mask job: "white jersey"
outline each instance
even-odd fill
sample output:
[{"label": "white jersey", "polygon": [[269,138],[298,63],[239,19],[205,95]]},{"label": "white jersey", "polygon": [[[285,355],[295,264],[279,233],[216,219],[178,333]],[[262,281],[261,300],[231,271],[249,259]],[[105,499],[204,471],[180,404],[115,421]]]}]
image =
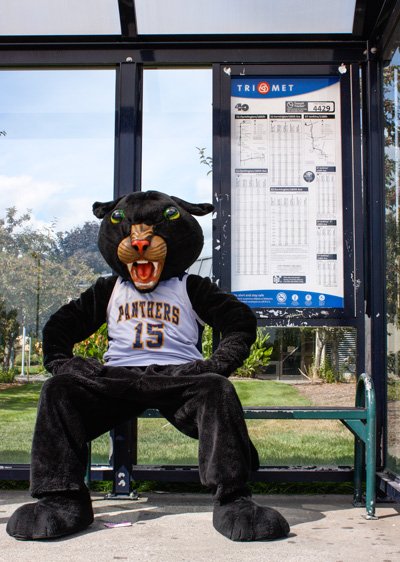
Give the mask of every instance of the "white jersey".
[{"label": "white jersey", "polygon": [[200,344],[201,328],[204,324],[193,310],[186,288],[187,274],[160,282],[156,289],[149,293],[141,293],[136,290],[132,283],[119,277],[116,282],[107,309],[107,320],[109,344],[108,350],[104,355],[105,364],[112,366],[138,366],[180,364],[202,359]]}]

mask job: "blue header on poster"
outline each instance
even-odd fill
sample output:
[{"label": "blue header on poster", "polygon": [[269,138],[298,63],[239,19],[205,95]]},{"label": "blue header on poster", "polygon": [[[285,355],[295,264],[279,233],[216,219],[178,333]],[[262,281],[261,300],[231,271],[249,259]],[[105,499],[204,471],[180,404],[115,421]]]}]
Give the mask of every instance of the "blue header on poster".
[{"label": "blue header on poster", "polygon": [[231,80],[231,93],[232,97],[265,99],[296,96],[313,92],[331,86],[339,81],[339,77],[308,77],[304,78],[296,77],[257,77],[255,78],[234,76]]},{"label": "blue header on poster", "polygon": [[343,308],[345,300],[341,297],[324,293],[292,290],[251,290],[249,291],[234,291],[233,294],[240,300],[252,308],[275,308],[279,307],[290,308]]}]

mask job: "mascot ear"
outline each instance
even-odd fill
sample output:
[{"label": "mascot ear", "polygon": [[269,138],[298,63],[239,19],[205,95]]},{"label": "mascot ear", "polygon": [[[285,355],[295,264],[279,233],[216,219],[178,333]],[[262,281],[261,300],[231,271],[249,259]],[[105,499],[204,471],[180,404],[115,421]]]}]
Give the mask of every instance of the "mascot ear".
[{"label": "mascot ear", "polygon": [[105,215],[112,210],[123,197],[121,197],[117,199],[112,201],[106,202],[95,202],[92,207],[93,213],[96,217],[100,219],[104,218]]},{"label": "mascot ear", "polygon": [[190,203],[179,198],[175,196],[170,197],[175,201],[186,211],[193,215],[198,216],[203,216],[210,213],[214,210],[214,205],[207,203],[199,203],[201,204]]}]

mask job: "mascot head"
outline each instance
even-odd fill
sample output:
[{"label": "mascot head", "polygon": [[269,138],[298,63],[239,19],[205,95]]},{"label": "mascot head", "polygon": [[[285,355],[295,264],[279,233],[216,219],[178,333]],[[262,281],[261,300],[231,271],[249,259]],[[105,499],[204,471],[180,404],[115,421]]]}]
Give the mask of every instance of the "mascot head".
[{"label": "mascot head", "polygon": [[131,280],[138,291],[149,292],[155,289],[159,282],[182,274],[198,257],[201,251],[204,239],[200,225],[192,215],[202,216],[211,212],[214,208],[210,203],[194,204],[178,198],[154,191],[131,193],[113,201],[102,203],[97,201],[93,206],[93,214],[102,220],[99,234],[98,245],[101,253],[113,270],[126,280]]}]

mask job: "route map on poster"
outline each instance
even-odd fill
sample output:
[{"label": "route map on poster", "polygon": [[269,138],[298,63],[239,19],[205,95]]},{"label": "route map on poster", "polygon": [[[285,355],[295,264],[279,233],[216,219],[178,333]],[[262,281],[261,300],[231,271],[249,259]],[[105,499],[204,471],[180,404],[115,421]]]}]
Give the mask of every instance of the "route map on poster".
[{"label": "route map on poster", "polygon": [[231,285],[233,294],[253,308],[267,308],[284,307],[294,308],[317,307],[342,308],[344,304],[343,259],[343,233],[340,80],[335,77],[240,77],[231,79],[231,127],[232,175],[231,179],[232,263]]}]

